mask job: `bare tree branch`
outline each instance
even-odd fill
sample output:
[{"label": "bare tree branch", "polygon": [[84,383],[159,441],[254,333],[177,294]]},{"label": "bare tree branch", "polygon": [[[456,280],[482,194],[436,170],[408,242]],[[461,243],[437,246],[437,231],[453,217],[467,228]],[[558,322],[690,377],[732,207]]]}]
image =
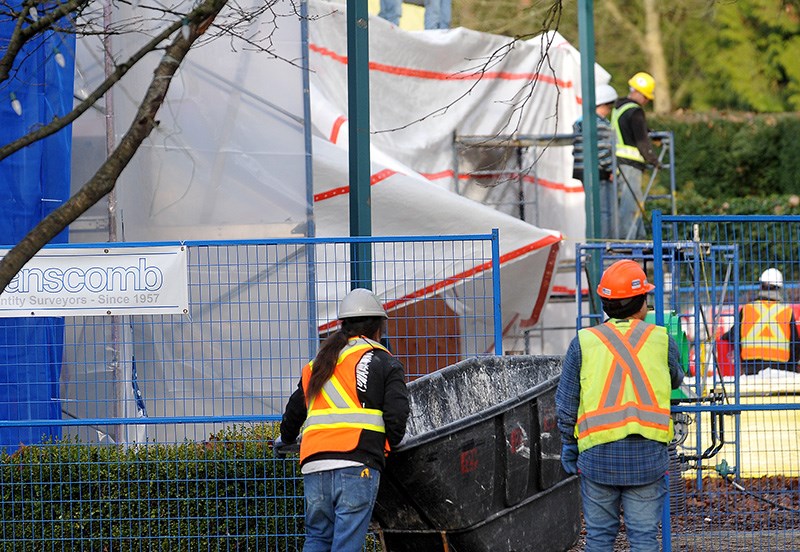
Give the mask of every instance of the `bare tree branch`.
[{"label": "bare tree branch", "polygon": [[11,280],[36,253],[62,230],[113,189],[118,178],[144,140],[148,137],[157,124],[155,117],[165,98],[172,79],[192,46],[206,31],[228,0],[205,0],[177,23],[178,27],[188,26],[189,32],[185,39],[180,32],[167,48],[154,72],[154,76],[134,119],[118,146],[88,182],[73,196],[39,223],[15,246],[0,261],[0,294],[4,291]]},{"label": "bare tree branch", "polygon": [[24,45],[32,38],[38,34],[53,27],[56,22],[69,15],[80,10],[93,0],[70,0],[66,2],[57,4],[54,9],[44,14],[35,21],[26,26],[22,26],[28,19],[26,15],[29,9],[36,6],[36,2],[29,0],[25,2],[23,9],[17,15],[15,27],[9,39],[6,51],[0,61],[0,83],[8,79],[14,61]]},{"label": "bare tree branch", "polygon": [[61,130],[73,122],[92,107],[117,82],[140,60],[155,49],[172,34],[182,27],[182,21],[178,20],[168,27],[147,43],[125,62],[116,66],[115,70],[90,94],[68,114],[62,117],[55,117],[51,122],[28,133],[16,140],[0,147],[0,161],[29,145]]}]

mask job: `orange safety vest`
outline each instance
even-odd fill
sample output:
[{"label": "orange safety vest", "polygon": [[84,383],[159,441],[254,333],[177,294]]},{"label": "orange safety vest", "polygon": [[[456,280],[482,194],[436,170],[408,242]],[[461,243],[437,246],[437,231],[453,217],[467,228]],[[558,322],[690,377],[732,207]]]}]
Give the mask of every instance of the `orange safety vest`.
[{"label": "orange safety vest", "polygon": [[[355,370],[358,363],[365,354],[375,349],[386,350],[382,345],[364,337],[355,337],[350,339],[340,353],[333,375],[323,386],[320,392],[310,400],[306,399],[308,414],[302,430],[302,438],[300,448],[300,462],[312,455],[323,452],[350,452],[357,448],[362,431],[367,430],[385,433],[382,410],[363,408],[358,399]],[[303,390],[307,390],[313,367],[313,360],[303,368],[302,377]],[[387,440],[385,450],[389,450]]]},{"label": "orange safety vest", "polygon": [[760,300],[745,305],[742,309],[741,322],[740,347],[741,361],[760,360],[779,362],[789,362],[791,355],[791,321],[792,311],[790,307],[774,301],[764,301]]},{"label": "orange safety vest", "polygon": [[620,440],[632,434],[638,434],[652,440],[668,443],[672,440],[673,432],[670,411],[671,380],[668,365],[668,337],[665,328],[633,319],[625,320],[613,320],[598,326],[581,330],[578,335],[582,353],[580,378],[581,392],[575,433],[580,451],[602,444]]}]

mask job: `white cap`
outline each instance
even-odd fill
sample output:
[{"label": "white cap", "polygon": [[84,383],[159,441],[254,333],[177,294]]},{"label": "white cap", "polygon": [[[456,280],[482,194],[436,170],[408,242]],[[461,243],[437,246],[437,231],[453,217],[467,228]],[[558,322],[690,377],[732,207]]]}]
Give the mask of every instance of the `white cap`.
[{"label": "white cap", "polygon": [[357,288],[349,292],[340,303],[338,317],[340,319],[359,317],[378,317],[389,318],[384,308],[373,292],[364,288]]},{"label": "white cap", "polygon": [[769,268],[762,273],[759,281],[763,284],[769,285],[778,288],[783,288],[783,277],[781,272],[777,269],[773,268]]},{"label": "white cap", "polygon": [[595,92],[595,97],[596,105],[601,105],[613,102],[618,99],[618,95],[616,91],[613,87],[608,84],[601,84],[596,87]]}]

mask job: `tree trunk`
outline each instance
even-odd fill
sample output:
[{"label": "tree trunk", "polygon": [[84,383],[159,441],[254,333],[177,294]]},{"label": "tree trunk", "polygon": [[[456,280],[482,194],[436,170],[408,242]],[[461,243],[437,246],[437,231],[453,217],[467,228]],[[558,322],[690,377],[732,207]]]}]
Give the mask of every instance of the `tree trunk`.
[{"label": "tree trunk", "polygon": [[664,50],[660,22],[660,14],[658,10],[658,2],[654,0],[643,0],[645,27],[645,32],[644,36],[645,48],[651,72],[656,82],[656,89],[654,103],[654,110],[656,114],[665,114],[671,112],[671,96],[667,62]]}]

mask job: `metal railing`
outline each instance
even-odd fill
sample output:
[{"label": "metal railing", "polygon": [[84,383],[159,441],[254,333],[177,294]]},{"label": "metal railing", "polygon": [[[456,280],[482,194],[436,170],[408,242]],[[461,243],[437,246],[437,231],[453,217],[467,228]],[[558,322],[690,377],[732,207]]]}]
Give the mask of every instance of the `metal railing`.
[{"label": "metal railing", "polygon": [[[299,550],[302,546],[303,489],[295,461],[274,459],[268,443],[303,366],[315,353],[322,337],[335,328],[337,303],[350,289],[349,253],[352,242],[367,243],[372,250],[373,286],[389,313],[388,332],[391,351],[403,362],[408,378],[414,378],[460,360],[498,350],[499,239],[496,234],[424,237],[310,238],[187,243],[189,308],[187,314],[0,319],[0,431],[6,451],[0,458],[0,539],[5,550]],[[142,244],[99,244],[113,249]],[[367,549],[380,548],[374,537],[369,537]]]},{"label": "metal railing", "polygon": [[[742,364],[740,335],[735,326],[742,306],[754,300],[760,289],[759,277],[768,267],[780,269],[785,283],[778,292],[780,304],[800,313],[800,245],[800,216],[681,216],[653,212],[653,242],[579,245],[576,275],[579,287],[588,257],[598,256],[603,267],[620,258],[633,258],[643,264],[656,285],[653,304],[655,321],[665,325],[681,347],[687,375],[683,389],[673,393],[673,417],[675,421],[674,463],[670,472],[671,511],[666,519],[663,541],[665,550],[795,550],[800,548],[800,489],[796,483],[800,464],[800,375],[795,354],[779,368],[769,367],[753,373]],[[770,341],[781,334],[796,345],[800,330],[794,313],[795,336],[783,334],[792,326],[763,325],[762,331]],[[582,312],[585,306],[579,298],[577,327],[598,323],[603,317]]]}]

